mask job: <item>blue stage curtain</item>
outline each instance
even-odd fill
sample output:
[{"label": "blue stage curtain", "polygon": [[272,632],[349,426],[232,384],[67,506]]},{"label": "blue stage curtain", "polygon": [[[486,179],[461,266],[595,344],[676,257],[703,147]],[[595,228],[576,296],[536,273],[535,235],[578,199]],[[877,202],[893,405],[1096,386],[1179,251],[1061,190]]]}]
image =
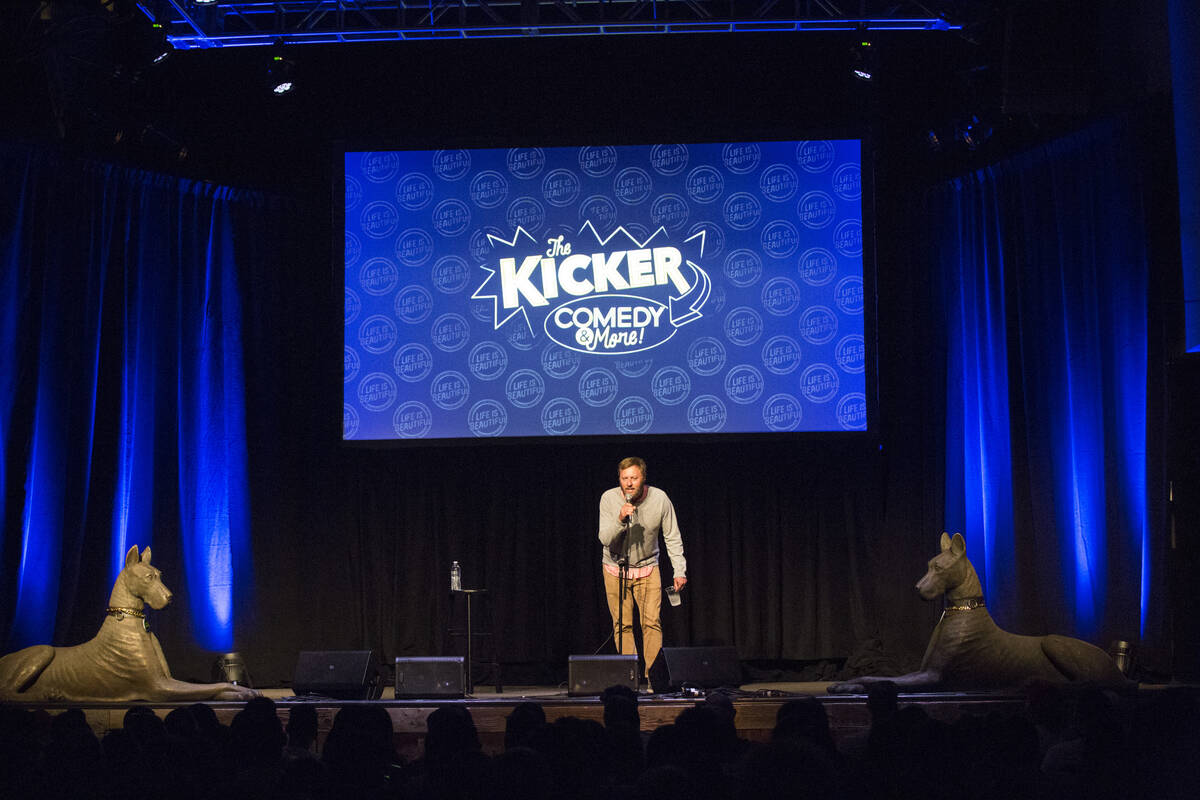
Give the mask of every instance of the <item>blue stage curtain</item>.
[{"label": "blue stage curtain", "polygon": [[945,504],[946,526],[970,536],[973,561],[982,580],[989,605],[999,605],[998,599],[1013,596],[1008,579],[1013,573],[1014,528],[1007,355],[1006,350],[1005,253],[999,234],[1001,210],[993,173],[989,170],[954,181],[942,198],[945,229],[942,242],[943,288],[947,357]]},{"label": "blue stage curtain", "polygon": [[[0,594],[9,610],[2,642],[6,650],[37,643],[69,643],[76,589],[110,583],[122,567],[127,547],[153,545],[183,561],[183,573],[169,571],[171,588],[187,597],[190,636],[198,647],[213,651],[232,650],[234,601],[235,581],[248,582],[250,575],[234,575],[233,564],[249,565],[249,527],[238,261],[261,218],[261,195],[107,164],[84,163],[32,148],[0,146],[0,265],[0,356],[0,452],[7,470],[0,474],[0,518],[4,523],[4,568]],[[81,629],[99,625],[90,603]],[[91,576],[90,564],[108,563],[107,575]]]},{"label": "blue stage curtain", "polygon": [[1105,635],[1135,639],[1144,634],[1152,557],[1147,508],[1148,258],[1137,141],[1124,121],[1108,121],[950,183],[933,194],[932,211],[943,227],[937,258],[946,338],[946,528],[963,532],[994,612],[1001,620],[1094,639]]}]

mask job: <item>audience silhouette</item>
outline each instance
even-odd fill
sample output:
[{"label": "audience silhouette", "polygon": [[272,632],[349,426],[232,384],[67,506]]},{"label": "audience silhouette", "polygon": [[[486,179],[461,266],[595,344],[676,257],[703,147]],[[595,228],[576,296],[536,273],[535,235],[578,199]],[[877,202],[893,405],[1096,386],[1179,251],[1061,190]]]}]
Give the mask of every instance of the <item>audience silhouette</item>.
[{"label": "audience silhouette", "polygon": [[188,800],[394,800],[549,800],[555,798],[610,800],[672,796],[710,800],[770,800],[774,798],[868,799],[1099,800],[1135,793],[1147,798],[1191,798],[1200,782],[1200,704],[1193,688],[1167,688],[1122,697],[1091,686],[1029,686],[1024,710],[962,715],[950,722],[932,717],[918,704],[905,705],[893,686],[874,687],[868,699],[869,729],[832,731],[826,705],[814,697],[794,697],[779,707],[772,732],[765,742],[741,739],[735,726],[736,708],[728,693],[719,691],[680,711],[671,722],[643,732],[636,692],[616,686],[602,693],[603,723],[569,716],[549,720],[538,703],[522,702],[506,717],[503,750],[488,756],[466,704],[444,704],[428,714],[421,756],[404,765],[395,748],[396,725],[387,707],[373,703],[348,703],[335,714],[323,742],[318,742],[318,717],[312,704],[288,703],[286,735],[275,703],[264,697],[247,702],[226,727],[205,703],[175,708],[162,719],[149,706],[130,707],[121,726],[98,738],[80,708],[56,712],[0,705],[0,798],[147,797]]}]

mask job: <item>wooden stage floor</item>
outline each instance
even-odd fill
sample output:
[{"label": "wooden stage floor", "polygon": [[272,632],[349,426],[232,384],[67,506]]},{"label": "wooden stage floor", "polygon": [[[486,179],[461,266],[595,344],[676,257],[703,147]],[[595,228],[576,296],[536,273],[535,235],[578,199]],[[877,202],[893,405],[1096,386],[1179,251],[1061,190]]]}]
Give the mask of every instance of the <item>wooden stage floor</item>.
[{"label": "wooden stage floor", "polygon": [[[387,687],[379,699],[359,701],[296,697],[290,689],[261,689],[262,694],[276,701],[278,715],[285,725],[291,708],[300,702],[317,708],[320,745],[340,707],[366,702],[383,706],[391,715],[397,752],[407,760],[421,756],[428,714],[442,705],[467,705],[474,719],[484,751],[492,754],[502,752],[506,718],[516,705],[530,700],[542,706],[548,721],[570,716],[603,722],[603,708],[597,697],[570,697],[564,687],[512,686],[497,694],[492,687],[478,686],[471,696],[453,699],[395,699],[393,689]],[[736,712],[735,724],[742,739],[768,741],[779,708],[790,699],[806,696],[817,697],[824,706],[836,742],[865,733],[871,723],[864,695],[834,696],[826,694],[827,682],[800,683],[755,683],[719,690],[730,698]],[[918,704],[931,716],[951,723],[963,715],[980,716],[995,712],[1006,714],[1020,713],[1025,707],[1025,697],[1008,692],[900,694],[900,706]],[[683,710],[703,700],[695,696],[642,693],[638,705],[643,731],[650,731],[673,720]],[[130,704],[64,704],[40,706],[52,714],[72,707],[81,708],[98,737],[121,725]],[[221,722],[228,725],[244,704],[240,702],[208,702]],[[151,707],[161,717],[185,703],[139,704]]]}]

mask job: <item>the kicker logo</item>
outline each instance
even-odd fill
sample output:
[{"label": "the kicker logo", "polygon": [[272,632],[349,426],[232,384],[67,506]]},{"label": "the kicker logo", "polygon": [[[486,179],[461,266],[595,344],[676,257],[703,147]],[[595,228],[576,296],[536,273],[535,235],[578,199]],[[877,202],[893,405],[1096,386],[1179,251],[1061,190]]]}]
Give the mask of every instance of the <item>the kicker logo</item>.
[{"label": "the kicker logo", "polygon": [[[495,329],[518,316],[531,333],[540,327],[554,343],[578,352],[620,355],[651,349],[668,341],[679,327],[700,318],[711,289],[711,279],[697,263],[704,256],[704,231],[694,233],[677,246],[669,242],[664,226],[641,243],[622,226],[602,240],[590,221],[584,223],[575,242],[563,234],[540,243],[519,226],[511,241],[489,234],[498,259],[494,266],[481,265],[487,276],[472,297],[493,301]],[[503,246],[511,247],[511,254],[505,254]]]}]

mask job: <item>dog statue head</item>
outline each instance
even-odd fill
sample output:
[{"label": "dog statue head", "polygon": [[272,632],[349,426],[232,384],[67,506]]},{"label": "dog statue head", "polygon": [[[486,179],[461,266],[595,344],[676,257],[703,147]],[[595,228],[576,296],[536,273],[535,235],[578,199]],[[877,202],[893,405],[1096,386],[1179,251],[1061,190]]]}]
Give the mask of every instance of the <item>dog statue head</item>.
[{"label": "dog statue head", "polygon": [[[112,594],[115,599],[119,590],[141,600],[155,610],[162,609],[171,602],[173,596],[170,590],[162,583],[160,570],[151,565],[151,549],[147,546],[139,556],[138,549],[135,544],[126,554],[125,566],[117,580]],[[121,601],[111,605],[122,605]]]},{"label": "dog statue head", "polygon": [[928,561],[926,574],[916,583],[916,588],[923,599],[932,600],[946,593],[954,594],[953,590],[973,580],[977,583],[974,570],[966,556],[965,541],[960,533],[955,533],[952,538],[948,533],[942,532],[940,542],[941,550],[937,555]]}]

